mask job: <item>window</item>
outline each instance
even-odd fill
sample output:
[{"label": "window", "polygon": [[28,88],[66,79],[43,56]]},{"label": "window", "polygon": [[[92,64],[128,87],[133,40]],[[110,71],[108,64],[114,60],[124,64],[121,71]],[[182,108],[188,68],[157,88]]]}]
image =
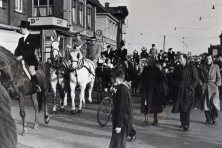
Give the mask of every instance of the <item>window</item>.
[{"label": "window", "polygon": [[84,16],[84,4],[80,2],[79,5],[79,20],[80,26],[84,26],[83,22],[84,23],[83,21],[85,19],[83,18]]},{"label": "window", "polygon": [[76,0],[72,0],[72,20],[75,25],[77,22],[77,4]]},{"label": "window", "polygon": [[15,11],[22,12],[23,12],[23,0],[15,0]]},{"label": "window", "polygon": [[91,29],[92,21],[92,11],[91,7],[87,7],[87,29]]},{"label": "window", "polygon": [[52,14],[52,10],[53,0],[34,0],[34,3],[33,16],[51,16]]}]

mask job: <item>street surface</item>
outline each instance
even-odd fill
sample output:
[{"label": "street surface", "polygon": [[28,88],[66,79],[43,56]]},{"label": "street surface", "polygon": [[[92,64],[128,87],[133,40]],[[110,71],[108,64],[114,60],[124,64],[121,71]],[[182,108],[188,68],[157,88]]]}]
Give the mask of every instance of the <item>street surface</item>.
[{"label": "street surface", "polygon": [[[50,114],[51,119],[48,125],[44,125],[44,119],[43,112],[40,113],[40,127],[36,130],[32,129],[34,122],[34,111],[30,99],[27,99],[26,106],[26,119],[28,123],[28,132],[25,136],[21,136],[22,128],[22,123],[19,114],[19,109],[18,102],[14,100],[12,102],[12,113],[17,126],[18,140],[18,148],[108,148],[111,136],[111,122],[105,127],[100,127],[97,122],[96,113],[98,105],[96,103],[90,104],[88,102],[86,108],[82,114],[70,115],[70,107],[67,107],[65,112],[59,112],[54,115]],[[179,119],[179,114],[174,114],[170,113],[172,106],[170,105],[167,106],[162,114],[159,114],[159,124],[156,126],[149,125],[146,127],[141,126],[143,120],[143,116],[140,112],[140,98],[133,96],[134,108],[134,127],[137,132],[137,139],[132,142],[127,142],[127,148],[222,148],[222,120],[220,116],[216,125],[205,125],[205,119],[203,111],[193,109],[191,116],[191,126],[188,132],[184,132],[179,127],[180,124]],[[149,122],[152,123],[153,118],[150,116]],[[51,109],[52,105],[48,107]],[[221,112],[219,114],[221,117]]]}]

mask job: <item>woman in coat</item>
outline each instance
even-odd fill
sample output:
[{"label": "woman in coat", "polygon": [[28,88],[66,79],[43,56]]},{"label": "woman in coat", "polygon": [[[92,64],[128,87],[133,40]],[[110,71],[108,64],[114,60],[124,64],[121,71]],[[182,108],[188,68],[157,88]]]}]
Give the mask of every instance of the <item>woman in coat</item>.
[{"label": "woman in coat", "polygon": [[179,58],[180,64],[175,68],[173,76],[175,85],[175,101],[172,109],[172,113],[180,113],[180,117],[181,125],[182,126],[184,131],[188,131],[190,123],[190,116],[192,104],[194,100],[194,90],[198,81],[198,75],[197,70],[195,66],[187,62],[187,56],[182,54],[181,54]]},{"label": "woman in coat", "polygon": [[143,123],[143,126],[147,126],[148,124],[148,114],[154,114],[154,120],[152,124],[156,126],[158,122],[157,118],[157,114],[162,112],[163,110],[162,106],[163,104],[159,89],[159,83],[161,83],[162,75],[161,71],[160,70],[157,66],[157,62],[153,59],[149,58],[148,61],[148,66],[144,67],[144,69],[139,78],[141,80],[142,84],[142,89],[141,108],[141,113],[143,113],[145,119]]}]

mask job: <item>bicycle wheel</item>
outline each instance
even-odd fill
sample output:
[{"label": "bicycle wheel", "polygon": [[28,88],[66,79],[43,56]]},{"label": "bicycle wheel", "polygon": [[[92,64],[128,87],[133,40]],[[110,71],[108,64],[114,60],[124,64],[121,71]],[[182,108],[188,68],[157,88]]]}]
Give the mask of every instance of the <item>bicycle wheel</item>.
[{"label": "bicycle wheel", "polygon": [[104,127],[109,122],[112,112],[112,98],[110,97],[105,97],[101,102],[97,110],[97,120],[100,126]]}]

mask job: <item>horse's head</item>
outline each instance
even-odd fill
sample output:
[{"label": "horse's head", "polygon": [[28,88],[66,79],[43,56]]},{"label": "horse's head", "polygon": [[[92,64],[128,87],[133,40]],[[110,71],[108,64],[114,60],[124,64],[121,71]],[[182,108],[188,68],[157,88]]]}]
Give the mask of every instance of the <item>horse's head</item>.
[{"label": "horse's head", "polygon": [[21,84],[21,79],[24,75],[24,74],[21,63],[20,62],[16,62],[14,63],[13,63],[7,66],[2,67],[0,70],[0,80],[1,82],[8,92],[11,98],[17,98],[18,96],[17,92],[19,92],[18,88],[23,85],[25,84]]},{"label": "horse's head", "polygon": [[51,35],[51,42],[52,40],[51,49],[51,55],[53,59],[57,59],[61,57],[61,52],[60,54],[59,48],[60,36],[56,39],[58,40],[54,40],[54,39]]},{"label": "horse's head", "polygon": [[72,63],[72,67],[75,68],[77,68],[81,63],[81,59],[82,61],[83,56],[80,50],[78,49],[73,49],[71,50],[70,51],[70,58]]}]

